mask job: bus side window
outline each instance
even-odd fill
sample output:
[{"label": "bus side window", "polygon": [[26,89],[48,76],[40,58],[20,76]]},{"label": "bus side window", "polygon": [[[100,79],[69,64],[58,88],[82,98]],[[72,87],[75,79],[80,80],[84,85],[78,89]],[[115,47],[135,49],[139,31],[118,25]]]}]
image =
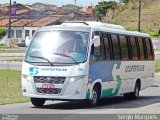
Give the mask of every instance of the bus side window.
[{"label": "bus side window", "polygon": [[131,51],[131,56],[132,60],[138,60],[138,51],[135,39],[135,37],[131,36],[130,35],[130,40],[129,38],[130,42],[131,48],[132,53]]},{"label": "bus side window", "polygon": [[150,48],[152,56],[152,59],[150,60],[154,60],[155,58],[154,52],[153,45],[151,38],[149,38]]},{"label": "bus side window", "polygon": [[144,56],[145,60],[148,60],[148,56],[147,51],[146,41],[145,38],[142,38],[144,49]]},{"label": "bus side window", "polygon": [[[91,63],[98,61],[100,57],[100,46],[96,47],[95,48],[93,43],[91,47],[91,51],[90,55],[91,53],[90,58]],[[99,36],[99,32],[97,31],[96,30],[93,34],[92,38],[93,40],[94,36]]]},{"label": "bus side window", "polygon": [[127,42],[127,38],[123,35],[119,35],[120,42],[121,50],[122,60],[129,60],[129,54],[128,56],[129,51],[128,53],[129,48],[127,47],[129,47]]},{"label": "bus side window", "polygon": [[115,34],[111,34],[112,43],[113,47],[113,50],[114,60],[120,60],[121,58],[121,51],[120,53],[121,49],[120,51],[120,46],[118,38],[119,37]]},{"label": "bus side window", "polygon": [[96,59],[96,61],[99,61],[100,59],[100,46],[96,47],[93,47],[93,54]]},{"label": "bus side window", "polygon": [[127,41],[128,51],[128,56],[129,60],[132,60],[132,49],[130,41],[130,36],[125,36]]},{"label": "bus side window", "polygon": [[137,38],[139,46],[139,50],[140,58],[138,59],[143,60],[145,59],[145,52],[143,40],[141,37],[139,37]]},{"label": "bus side window", "polygon": [[96,36],[99,35],[101,39],[100,42],[100,46],[96,47],[95,48],[93,44],[91,47],[91,50],[90,61],[93,61],[91,63],[98,61],[101,61],[105,59],[104,52],[104,47],[102,38],[100,34],[100,32],[94,32],[93,35],[92,39],[93,38],[95,34]]},{"label": "bus side window", "polygon": [[104,39],[105,52],[106,60],[110,60],[111,58],[111,49],[110,42],[108,41],[110,41],[108,33],[102,33],[103,41]]},{"label": "bus side window", "polygon": [[147,51],[148,60],[153,60],[154,58],[153,54],[152,47],[151,39],[147,38],[145,38],[146,47]]}]

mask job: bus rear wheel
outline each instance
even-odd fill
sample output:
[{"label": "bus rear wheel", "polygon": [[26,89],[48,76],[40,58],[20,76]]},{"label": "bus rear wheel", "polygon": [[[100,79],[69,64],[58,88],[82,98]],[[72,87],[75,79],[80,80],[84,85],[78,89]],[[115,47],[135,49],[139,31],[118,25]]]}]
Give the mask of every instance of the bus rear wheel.
[{"label": "bus rear wheel", "polygon": [[133,92],[129,93],[127,93],[123,94],[125,98],[130,99],[137,99],[139,96],[140,87],[140,83],[138,82],[136,82],[135,87]]},{"label": "bus rear wheel", "polygon": [[45,102],[45,99],[37,98],[30,98],[31,102],[34,106],[39,107],[43,106]]}]

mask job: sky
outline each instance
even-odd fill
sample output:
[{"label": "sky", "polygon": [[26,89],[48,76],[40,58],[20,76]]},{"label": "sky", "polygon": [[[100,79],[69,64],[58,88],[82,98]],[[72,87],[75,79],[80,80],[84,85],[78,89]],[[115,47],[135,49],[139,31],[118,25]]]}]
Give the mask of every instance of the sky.
[{"label": "sky", "polygon": [[[12,3],[15,1],[18,3],[27,4],[31,5],[32,4],[38,2],[51,4],[55,5],[60,6],[68,4],[75,4],[75,0],[16,0],[12,0]],[[81,5],[84,6],[90,6],[92,2],[92,6],[94,6],[98,4],[98,2],[102,1],[100,0],[76,0],[76,5],[81,6]],[[11,0],[0,0],[0,4],[7,3],[11,2],[9,1]],[[105,0],[108,1],[110,0]],[[119,0],[114,0],[117,1]]]}]

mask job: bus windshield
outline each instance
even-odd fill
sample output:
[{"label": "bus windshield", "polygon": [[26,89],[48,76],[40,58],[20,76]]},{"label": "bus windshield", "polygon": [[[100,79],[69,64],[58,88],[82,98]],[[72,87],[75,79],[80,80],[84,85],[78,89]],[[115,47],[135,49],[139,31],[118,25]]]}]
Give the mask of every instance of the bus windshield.
[{"label": "bus windshield", "polygon": [[57,31],[42,31],[38,32],[35,34],[29,47],[26,54],[25,59],[26,62],[37,63],[48,63],[51,65],[55,63],[56,64],[66,63],[73,64],[83,62],[87,59],[88,44],[89,38],[89,34],[88,32],[70,31],[63,31],[59,30]]}]

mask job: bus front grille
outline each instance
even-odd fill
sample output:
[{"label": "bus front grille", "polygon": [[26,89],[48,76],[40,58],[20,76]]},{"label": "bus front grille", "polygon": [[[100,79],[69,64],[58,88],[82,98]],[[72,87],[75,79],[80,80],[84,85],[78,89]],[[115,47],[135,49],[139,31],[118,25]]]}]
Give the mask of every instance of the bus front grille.
[{"label": "bus front grille", "polygon": [[60,88],[47,89],[45,88],[36,88],[36,89],[38,93],[47,94],[59,94],[60,93],[62,89]]},{"label": "bus front grille", "polygon": [[65,80],[65,77],[58,77],[44,76],[34,76],[34,83],[49,83],[60,84],[64,84]]}]

